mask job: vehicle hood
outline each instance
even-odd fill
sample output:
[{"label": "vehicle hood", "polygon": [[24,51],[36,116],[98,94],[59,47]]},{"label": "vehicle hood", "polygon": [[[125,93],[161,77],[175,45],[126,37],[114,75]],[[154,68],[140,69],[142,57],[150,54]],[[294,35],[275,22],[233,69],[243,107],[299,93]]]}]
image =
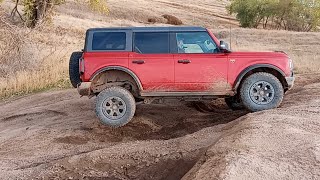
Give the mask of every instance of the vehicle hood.
[{"label": "vehicle hood", "polygon": [[275,51],[271,52],[271,51],[269,52],[232,52],[231,51],[230,56],[236,57],[251,58],[273,59],[275,58],[278,59],[282,59],[287,60],[289,58],[287,54],[285,52],[281,51]]}]

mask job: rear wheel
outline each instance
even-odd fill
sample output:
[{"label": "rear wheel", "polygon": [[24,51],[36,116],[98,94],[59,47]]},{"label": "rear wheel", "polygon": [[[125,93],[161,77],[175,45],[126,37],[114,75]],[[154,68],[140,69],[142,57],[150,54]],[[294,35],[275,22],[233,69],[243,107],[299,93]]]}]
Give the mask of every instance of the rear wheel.
[{"label": "rear wheel", "polygon": [[80,75],[79,70],[79,60],[82,56],[82,52],[73,52],[71,55],[69,63],[69,75],[70,81],[73,87],[76,88],[79,83],[81,83]]},{"label": "rear wheel", "polygon": [[281,103],[283,99],[284,94],[284,90],[282,85],[280,81],[273,75],[268,73],[262,72],[258,73],[256,73],[251,75],[245,79],[242,85],[240,90],[240,94],[241,100],[246,108],[252,111],[258,111],[275,108],[279,106]]},{"label": "rear wheel", "polygon": [[99,93],[96,99],[95,109],[97,117],[101,120],[102,123],[111,127],[118,127],[123,126],[129,122],[133,117],[136,109],[135,99],[134,98],[130,92],[124,88],[120,87],[111,87],[106,89]]}]

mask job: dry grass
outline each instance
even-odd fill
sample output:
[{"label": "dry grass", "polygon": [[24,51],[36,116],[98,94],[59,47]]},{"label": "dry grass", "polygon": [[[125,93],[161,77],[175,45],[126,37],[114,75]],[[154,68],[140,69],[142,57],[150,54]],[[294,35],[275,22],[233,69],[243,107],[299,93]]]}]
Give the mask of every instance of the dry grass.
[{"label": "dry grass", "polygon": [[[0,9],[0,63],[0,77],[7,77],[13,74],[14,72],[29,68],[29,67],[32,62],[31,60],[33,59],[32,54],[26,51],[27,43],[27,32],[20,28],[10,23],[8,19],[4,14],[4,10]],[[24,57],[30,60],[29,62],[22,61]]]},{"label": "dry grass", "polygon": [[[29,66],[25,69],[21,69],[12,73],[8,74],[0,79],[0,97],[4,98],[9,97],[15,95],[19,95],[51,88],[64,88],[71,87],[68,76],[68,64],[70,53],[72,50],[76,49],[77,44],[73,44],[67,41],[74,41],[68,37],[52,35],[54,33],[54,29],[50,32],[45,33],[42,31],[36,31],[30,38],[36,41],[31,42],[34,46],[28,49],[32,52],[34,51],[38,52],[36,56],[37,62]],[[26,63],[32,62],[32,60],[23,57],[22,61]],[[11,59],[11,63],[14,64],[16,59]],[[54,42],[50,42],[50,38],[54,38]],[[48,35],[52,32],[51,36]],[[60,40],[60,44],[58,43]]]},{"label": "dry grass", "polygon": [[14,25],[7,17],[7,13],[1,9],[0,14],[0,85],[0,98],[5,98],[15,95],[19,95],[42,90],[52,88],[62,88],[71,87],[68,78],[68,63],[70,51],[76,49],[78,44],[83,42],[81,41],[74,41],[82,35],[76,35],[84,32],[74,31],[72,30],[67,33],[68,30],[58,27],[40,27],[32,30]]},{"label": "dry grass", "polygon": [[32,70],[19,71],[14,74],[8,78],[5,78],[0,84],[0,97],[9,97],[15,95],[20,95],[32,92],[39,91],[51,88],[64,88],[71,87],[69,82],[68,75],[68,58],[69,54],[64,56],[59,59],[55,58],[61,56],[60,54],[54,53],[48,57],[43,63],[39,65],[39,68]]},{"label": "dry grass", "polygon": [[[294,32],[284,31],[266,30],[248,29],[236,28],[232,30],[232,42],[231,44],[232,50],[237,51],[284,51],[293,59],[296,73],[315,73],[320,72],[320,33]],[[217,29],[213,31],[225,41],[230,42],[230,29]]]},{"label": "dry grass", "polygon": [[[201,0],[196,1],[192,0],[177,0],[173,1],[165,0],[137,0],[133,1],[115,0],[108,0],[108,5],[111,13],[107,16],[103,16],[91,11],[88,7],[78,3],[80,1],[68,0],[66,4],[58,7],[57,12],[64,17],[68,16],[68,18],[77,18],[77,21],[70,20],[69,22],[75,22],[79,23],[79,28],[97,27],[106,26],[145,26],[156,21],[157,25],[161,26],[166,25],[166,19],[160,17],[166,14],[174,16],[178,18],[186,25],[199,25],[212,28],[221,27],[229,27],[230,23],[234,28],[238,24],[234,17],[228,15],[225,6],[230,2],[227,0]],[[68,21],[60,19],[56,23],[64,27],[67,25]],[[78,24],[74,24],[73,25],[78,26]]]},{"label": "dry grass", "polygon": [[[235,27],[237,23],[226,12],[224,7],[229,2],[225,0],[221,1],[202,0],[196,3],[192,0],[179,0],[172,2],[165,0],[150,0],[126,1],[109,0],[110,12],[110,16],[103,16],[92,11],[87,7],[78,3],[78,1],[68,1],[65,5],[59,6],[51,26],[42,29],[38,29],[31,33],[26,29],[12,25],[9,21],[1,22],[0,27],[0,97],[6,97],[18,94],[28,93],[54,87],[62,88],[66,87],[70,87],[68,77],[68,58],[72,51],[77,51],[83,48],[84,33],[87,28],[98,27],[123,26],[147,26],[153,23],[152,26],[163,26],[166,21],[161,15],[168,14],[178,17],[186,25],[197,25],[212,28],[219,38],[229,41],[229,26]],[[232,46],[233,50],[245,51],[267,51],[282,50],[287,52],[291,56],[295,63],[296,72],[301,73],[312,73],[320,71],[320,33],[297,33],[293,32],[249,29],[233,28],[232,33]],[[7,11],[0,10],[1,18],[6,20],[2,14],[7,14],[12,2],[7,0],[2,5]],[[154,20],[157,22],[148,22],[149,18],[160,18]]]}]

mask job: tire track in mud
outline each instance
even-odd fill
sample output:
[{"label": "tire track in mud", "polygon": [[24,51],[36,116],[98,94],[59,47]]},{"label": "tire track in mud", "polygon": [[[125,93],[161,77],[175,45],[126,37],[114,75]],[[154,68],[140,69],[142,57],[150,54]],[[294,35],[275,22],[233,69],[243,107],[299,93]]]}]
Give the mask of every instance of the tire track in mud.
[{"label": "tire track in mud", "polygon": [[[156,174],[159,165],[171,170],[161,174],[164,176],[176,179],[176,177],[171,177],[170,171],[177,171],[176,175],[180,177],[190,169],[196,161],[197,157],[203,153],[198,152],[203,146],[191,149],[191,153],[180,150],[180,144],[191,144],[179,142],[173,138],[182,138],[186,135],[191,134],[206,127],[227,123],[237,117],[242,116],[244,112],[239,111],[235,112],[226,109],[226,105],[221,104],[217,107],[221,106],[216,112],[208,113],[201,113],[183,103],[174,106],[160,105],[143,105],[138,107],[137,113],[133,121],[123,128],[115,129],[109,128],[100,124],[92,112],[89,113],[85,111],[92,111],[90,107],[91,100],[83,99],[89,104],[81,103],[76,103],[72,100],[62,102],[71,105],[67,108],[58,103],[41,107],[47,109],[55,109],[53,112],[54,116],[46,117],[43,115],[45,111],[39,110],[35,112],[23,113],[17,110],[17,114],[10,112],[10,115],[5,115],[5,119],[11,122],[8,128],[13,130],[24,125],[23,119],[32,117],[35,119],[25,124],[29,126],[40,121],[42,125],[51,124],[48,130],[48,125],[40,127],[36,129],[31,128],[24,133],[20,134],[15,134],[5,141],[5,147],[0,148],[0,159],[5,156],[7,160],[3,167],[4,173],[14,166],[13,171],[6,173],[12,173],[17,174],[18,171],[26,172],[54,168],[54,164],[65,162],[80,156],[85,156],[97,152],[94,150],[109,151],[114,146],[124,145],[122,149],[130,148],[136,140],[141,146],[148,147],[163,144],[158,147],[160,151],[156,150],[154,151],[161,153],[162,146],[167,146],[172,139],[176,145],[162,155],[153,155],[140,158],[138,154],[150,151],[135,152],[130,156],[126,156],[127,151],[122,153],[126,160],[130,161],[135,158],[134,164],[137,161],[140,166],[149,170],[145,171],[141,168],[135,169],[133,165],[127,170],[128,177],[133,177],[141,171],[151,174]],[[121,176],[123,179],[123,169],[119,166],[111,167],[121,172]],[[66,170],[75,171],[67,168],[74,167],[73,163],[70,167],[66,165]],[[183,164],[189,164],[183,168],[177,168]],[[90,162],[89,165],[95,166],[97,162]],[[0,124],[10,122],[8,121],[0,121]],[[56,174],[58,176],[68,178],[64,175]],[[189,155],[181,156],[179,152]],[[35,173],[28,177],[32,177],[38,175]],[[25,133],[31,133],[30,136],[25,136]],[[39,146],[35,150],[33,146]],[[90,178],[93,175],[85,175]],[[64,97],[64,92],[60,94]],[[149,142],[149,146],[144,144]],[[16,138],[20,141],[15,142]],[[65,93],[68,96],[70,92]],[[76,100],[81,102],[84,100]],[[38,106],[35,102],[34,106]],[[30,104],[29,108],[34,104]],[[78,104],[82,106],[74,106]],[[55,112],[63,112],[62,114]],[[147,159],[146,162],[142,159]]]},{"label": "tire track in mud", "polygon": [[41,165],[44,165],[49,163],[53,163],[53,162],[68,158],[79,155],[83,154],[88,153],[99,150],[103,149],[105,148],[99,148],[95,149],[87,151],[81,152],[74,154],[64,156],[60,157],[58,157],[51,159],[48,161],[34,163],[24,166],[19,167],[14,169],[15,170],[23,170],[31,168],[35,168]]},{"label": "tire track in mud", "polygon": [[25,113],[13,115],[0,119],[0,121],[5,121],[3,122],[15,120],[19,118],[25,118],[27,120],[32,120],[32,119],[37,117],[38,116],[54,117],[55,116],[67,116],[68,114],[63,112],[52,110],[42,110],[44,111],[36,112]]}]

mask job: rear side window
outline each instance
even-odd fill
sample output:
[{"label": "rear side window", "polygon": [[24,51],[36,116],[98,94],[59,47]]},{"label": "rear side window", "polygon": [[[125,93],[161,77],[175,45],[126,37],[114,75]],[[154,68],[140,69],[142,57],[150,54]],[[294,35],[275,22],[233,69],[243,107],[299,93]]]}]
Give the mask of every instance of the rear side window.
[{"label": "rear side window", "polygon": [[134,51],[138,53],[145,54],[168,54],[169,52],[169,33],[167,32],[149,32],[151,33],[145,32],[139,32],[134,34]]},{"label": "rear side window", "polygon": [[93,34],[92,45],[92,50],[125,50],[126,46],[126,33],[124,32],[96,32]]}]

